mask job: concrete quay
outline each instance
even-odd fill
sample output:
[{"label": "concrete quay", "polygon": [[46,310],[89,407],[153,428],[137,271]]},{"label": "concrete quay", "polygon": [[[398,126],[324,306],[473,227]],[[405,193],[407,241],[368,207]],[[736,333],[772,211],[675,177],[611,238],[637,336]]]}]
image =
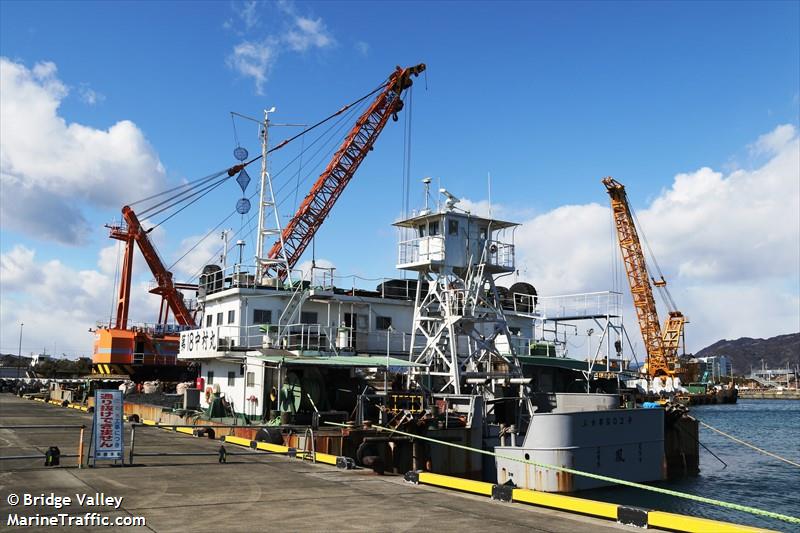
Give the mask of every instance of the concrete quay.
[{"label": "concrete quay", "polygon": [[[135,466],[121,467],[98,461],[97,467],[78,469],[76,458],[63,458],[59,467],[44,467],[44,458],[0,460],[0,520],[3,530],[52,531],[62,527],[8,525],[9,515],[55,517],[60,513],[78,517],[94,511],[105,517],[143,517],[147,525],[124,527],[93,525],[77,528],[83,531],[309,531],[410,531],[415,530],[505,532],[520,531],[578,533],[595,533],[640,530],[609,521],[521,504],[495,502],[488,498],[405,482],[401,476],[379,476],[368,470],[342,470],[326,465],[265,453],[261,455],[229,456],[227,464],[218,464],[216,456],[158,457],[137,457]],[[85,424],[87,446],[92,415],[0,393],[0,426]],[[58,446],[63,454],[77,454],[78,429],[21,430],[0,429],[0,457],[42,453],[50,446]],[[136,431],[136,452],[184,451],[189,452],[217,452],[220,442],[152,428]],[[72,505],[57,509],[50,505],[10,505],[9,495],[51,495],[72,498]],[[79,505],[75,495],[99,495],[123,499],[120,507]],[[233,445],[226,445],[228,452],[246,451]]]}]

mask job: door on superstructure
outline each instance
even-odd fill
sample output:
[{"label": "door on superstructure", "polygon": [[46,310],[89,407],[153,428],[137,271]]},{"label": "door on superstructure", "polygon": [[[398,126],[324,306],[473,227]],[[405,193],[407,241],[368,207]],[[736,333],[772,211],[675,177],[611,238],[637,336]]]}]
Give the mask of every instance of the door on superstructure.
[{"label": "door on superstructure", "polygon": [[357,351],[357,337],[356,333],[357,329],[357,315],[354,313],[344,313],[344,324],[345,328],[348,328],[348,345],[353,351]]},{"label": "door on superstructure", "polygon": [[369,326],[368,323],[368,315],[359,313],[344,313],[344,326],[349,330],[349,344],[353,351],[363,350],[367,349],[368,335]]}]

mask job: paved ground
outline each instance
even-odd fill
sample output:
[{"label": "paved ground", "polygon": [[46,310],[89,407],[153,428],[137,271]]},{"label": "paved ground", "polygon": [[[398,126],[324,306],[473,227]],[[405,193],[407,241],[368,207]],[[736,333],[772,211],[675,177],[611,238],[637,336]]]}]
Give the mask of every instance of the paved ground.
[{"label": "paved ground", "polygon": [[[216,457],[149,457],[135,459],[139,466],[115,467],[104,463],[96,468],[76,469],[76,458],[64,458],[60,467],[45,468],[42,460],[0,460],[0,530],[54,531],[62,528],[8,526],[8,515],[29,516],[82,515],[96,511],[107,517],[145,517],[146,527],[119,528],[126,531],[366,531],[404,531],[433,529],[439,531],[539,531],[573,533],[636,530],[606,521],[512,503],[494,502],[487,498],[405,483],[399,476],[379,476],[364,470],[348,471],[274,455],[230,457],[227,464],[219,465]],[[0,425],[49,424],[90,424],[90,415],[0,393]],[[57,445],[63,453],[77,453],[78,430],[0,430],[0,457],[44,452],[48,446]],[[136,451],[217,451],[220,442],[150,428],[136,432]],[[74,498],[70,507],[9,505],[9,494],[25,494],[67,496]],[[124,499],[119,508],[78,506],[75,495],[99,493]],[[118,528],[91,526],[79,529],[86,531],[110,531]],[[243,450],[229,444],[228,451]]]}]

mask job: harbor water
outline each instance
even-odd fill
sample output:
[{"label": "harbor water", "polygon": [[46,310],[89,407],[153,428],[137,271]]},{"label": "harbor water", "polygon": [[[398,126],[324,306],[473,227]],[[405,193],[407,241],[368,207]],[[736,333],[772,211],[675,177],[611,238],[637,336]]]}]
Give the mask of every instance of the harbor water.
[{"label": "harbor water", "polygon": [[[729,466],[726,467],[707,450],[700,448],[700,472],[698,476],[652,485],[792,516],[800,518],[800,468],[767,456],[733,441],[700,425],[700,441]],[[735,405],[692,406],[690,413],[701,421],[738,438],[792,461],[800,463],[800,400],[741,400]],[[781,531],[797,531],[797,525],[774,519],[694,501],[625,487],[617,487],[581,492],[581,496],[594,499],[739,523]]]}]

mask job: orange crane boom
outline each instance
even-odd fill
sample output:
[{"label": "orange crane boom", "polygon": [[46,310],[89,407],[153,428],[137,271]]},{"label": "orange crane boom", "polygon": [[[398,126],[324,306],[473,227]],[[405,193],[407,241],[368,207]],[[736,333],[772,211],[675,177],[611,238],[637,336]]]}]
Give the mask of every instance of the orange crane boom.
[{"label": "orange crane boom", "polygon": [[[602,180],[611,199],[612,211],[622,257],[628,279],[640,329],[648,357],[648,375],[653,376],[665,375],[672,376],[681,371],[676,357],[683,334],[683,326],[685,318],[680,311],[671,310],[662,335],[657,310],[642,248],[627,198],[624,186],[609,176]],[[667,285],[663,279],[653,282],[658,286]]]},{"label": "orange crane boom", "polygon": [[[411,76],[417,76],[426,69],[425,63],[406,68],[397,67],[390,77],[384,88],[358,120],[326,168],[316,181],[293,217],[282,232],[282,238],[274,243],[268,254],[268,259],[278,259],[284,253],[290,269],[297,263],[308,245],[367,154],[372,148],[377,138],[392,115],[396,121],[396,114],[403,108],[402,93],[413,84]],[[284,279],[288,273],[278,264],[272,263],[265,266],[265,274]]]}]

